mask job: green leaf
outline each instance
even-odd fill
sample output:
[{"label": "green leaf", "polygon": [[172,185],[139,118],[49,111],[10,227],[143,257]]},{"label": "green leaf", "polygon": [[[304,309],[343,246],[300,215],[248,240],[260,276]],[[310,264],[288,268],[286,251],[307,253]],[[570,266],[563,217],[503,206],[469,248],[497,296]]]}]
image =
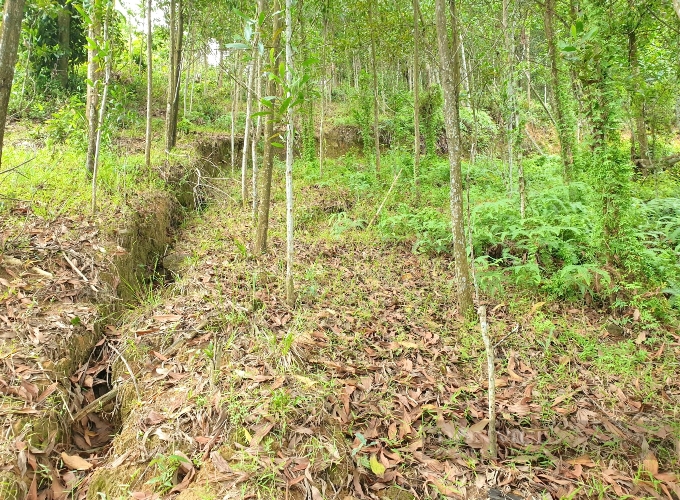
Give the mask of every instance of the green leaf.
[{"label": "green leaf", "polygon": [[245,50],[250,48],[251,47],[246,44],[242,43],[230,43],[225,45],[225,48],[229,49],[240,50]]},{"label": "green leaf", "polygon": [[81,319],[77,316],[76,316],[72,318],[70,322],[72,326],[77,326],[81,325]]},{"label": "green leaf", "polygon": [[382,476],[385,472],[386,468],[383,464],[379,462],[375,454],[372,454],[369,461],[371,470],[374,474],[378,476]]},{"label": "green leaf", "polygon": [[277,142],[272,141],[271,145],[278,148],[283,148],[284,146],[284,144]]}]

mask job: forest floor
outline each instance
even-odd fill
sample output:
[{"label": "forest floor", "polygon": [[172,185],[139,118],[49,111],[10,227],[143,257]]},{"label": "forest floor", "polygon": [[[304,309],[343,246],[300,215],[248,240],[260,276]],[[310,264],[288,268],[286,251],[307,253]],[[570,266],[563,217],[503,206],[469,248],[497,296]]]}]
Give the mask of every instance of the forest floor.
[{"label": "forest floor", "polygon": [[[331,214],[345,212],[350,220],[364,217],[377,207],[353,205],[351,194],[341,184],[310,182],[297,189],[296,281],[299,305],[289,310],[284,301],[284,207],[282,190],[275,191],[269,253],[257,260],[249,252],[252,230],[250,211],[231,198],[218,200],[181,229],[174,252],[182,262],[177,279],[152,297],[108,338],[125,354],[128,367],[119,362],[114,374],[125,379],[134,371],[142,402],[126,406],[123,427],[110,452],[88,480],[89,498],[99,491],[114,499],[131,491],[136,499],[180,492],[179,498],[436,498],[441,497],[502,498],[501,490],[522,498],[607,497],[669,497],[680,494],[678,423],[680,338],[674,328],[654,333],[656,343],[645,342],[650,332],[611,328],[611,317],[604,311],[518,297],[487,305],[496,352],[500,451],[496,461],[484,456],[487,443],[487,401],[484,347],[476,325],[464,323],[456,311],[452,263],[447,256],[414,255],[408,245],[383,244],[374,232],[357,227],[335,232]],[[231,180],[223,190],[236,193],[239,187]]]},{"label": "forest floor", "polygon": [[[640,327],[635,313],[619,328],[610,311],[507,291],[504,302],[486,302],[496,355],[499,457],[486,457],[488,423],[485,351],[478,324],[464,322],[456,309],[452,262],[449,256],[414,254],[410,244],[387,243],[374,228],[352,222],[371,219],[379,204],[358,199],[330,168],[325,177],[304,174],[296,187],[296,308],[285,305],[285,207],[281,169],[275,172],[269,253],[256,259],[249,251],[253,228],[250,209],[240,204],[236,179],[227,178],[205,209],[190,216],[176,233],[174,247],[164,260],[166,264],[122,319],[102,326],[103,336],[90,366],[74,367],[73,377],[91,400],[102,376],[118,401],[80,416],[70,442],[50,444],[60,460],[35,468],[36,458],[45,452],[14,438],[6,451],[35,472],[35,498],[258,498],[328,499],[523,498],[680,498],[680,366],[680,335],[673,325],[650,331]],[[58,293],[91,288],[76,271],[96,277],[97,231],[85,218],[71,221],[64,214],[45,222],[27,212],[15,214],[29,243],[56,253],[50,264],[35,263],[34,280],[53,280]],[[4,366],[3,415],[10,419],[54,400],[60,392],[45,383],[39,390],[17,361],[16,349],[0,351]],[[23,274],[12,270],[13,261],[3,261],[2,285],[19,304],[46,299],[28,295],[46,286],[17,287],[26,277],[26,259],[21,259]],[[91,328],[86,311],[64,311],[51,317],[51,325],[73,334]],[[38,371],[42,332],[36,329],[22,346]],[[3,305],[30,314],[30,307],[13,306],[4,296]],[[0,321],[14,322],[4,311]],[[112,418],[101,423],[102,410]]]}]

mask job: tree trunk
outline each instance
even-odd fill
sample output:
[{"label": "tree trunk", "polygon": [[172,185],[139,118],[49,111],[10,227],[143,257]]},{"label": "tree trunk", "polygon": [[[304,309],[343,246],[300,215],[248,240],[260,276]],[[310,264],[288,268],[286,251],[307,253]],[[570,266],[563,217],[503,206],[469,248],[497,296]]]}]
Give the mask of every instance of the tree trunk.
[{"label": "tree trunk", "polygon": [[[256,122],[254,125],[253,135],[251,143],[252,167],[252,215],[253,223],[256,224],[257,218],[257,213],[259,201],[257,189],[257,183],[259,167],[257,156],[257,147],[262,131],[262,122],[261,115],[258,115]],[[261,96],[262,92],[262,59],[257,49],[255,52],[255,66],[256,70],[253,90],[257,97]],[[260,0],[258,4],[258,19],[260,13],[264,12],[265,5],[264,0]],[[258,105],[257,111],[259,114],[262,110],[262,103],[258,98]],[[259,30],[255,45],[257,46],[260,38]],[[262,26],[258,26],[258,30],[262,29]]]},{"label": "tree trunk", "polygon": [[62,5],[57,16],[59,55],[57,61],[57,78],[62,88],[68,87],[69,69],[70,41],[70,36],[71,14],[69,5]]},{"label": "tree trunk", "polygon": [[379,120],[378,97],[378,81],[376,57],[376,47],[373,20],[373,12],[374,0],[371,0],[369,7],[369,24],[371,47],[371,59],[373,83],[373,110],[374,118],[373,122],[374,133],[375,161],[376,171],[380,171],[380,139]]},{"label": "tree trunk", "polygon": [[556,117],[558,137],[560,143],[563,166],[563,174],[565,181],[569,180],[572,174],[573,160],[574,131],[568,108],[568,92],[562,80],[559,64],[554,26],[556,0],[545,0],[544,21],[544,28],[548,49],[548,56],[550,65],[552,85],[554,94],[554,102],[553,107]]},{"label": "tree trunk", "polygon": [[[629,50],[629,61],[632,79],[631,84],[631,97],[632,113],[634,118],[635,128],[634,139],[631,146],[632,160],[642,160],[642,162],[649,162],[650,158],[650,154],[645,121],[645,105],[644,98],[641,94],[639,87],[640,83],[640,72],[638,56],[637,35],[636,31],[633,27],[628,34]],[[634,144],[637,143],[637,151]]]},{"label": "tree trunk", "polygon": [[25,0],[5,0],[4,12],[2,26],[2,32],[0,35],[0,163],[1,161],[5,127],[9,102],[17,57],[18,48],[24,11]]},{"label": "tree trunk", "polygon": [[[247,198],[246,177],[250,140],[251,120],[253,95],[252,90],[256,68],[254,59],[252,59],[248,67],[248,72],[246,104],[246,118],[242,154],[241,177],[241,194],[243,206],[246,207]],[[256,48],[253,51],[253,57],[255,57]]]},{"label": "tree trunk", "polygon": [[[274,133],[273,129],[274,121],[273,116],[267,115],[265,121],[264,149],[263,154],[262,168],[260,170],[260,178],[259,183],[260,189],[258,213],[254,249],[255,255],[261,255],[266,251],[268,234],[272,176],[273,170],[273,149],[272,140]],[[280,31],[279,0],[274,0],[272,5],[273,19],[273,29],[272,48],[275,54],[277,54],[275,64],[278,68],[280,58],[278,51]],[[267,95],[272,96],[277,92],[275,80],[269,79],[267,83]]]},{"label": "tree trunk", "polygon": [[223,69],[222,69],[224,58],[224,50],[221,44],[219,46],[219,58],[217,70],[218,73],[217,78],[217,87],[220,88],[223,86]]},{"label": "tree trunk", "polygon": [[672,0],[674,9],[680,21],[680,0]]},{"label": "tree trunk", "polygon": [[[293,167],[294,114],[292,106],[289,105],[287,111],[286,156],[286,225],[287,229],[286,248],[286,299],[290,308],[294,307],[295,303],[295,293],[293,275],[294,243],[293,194],[293,179],[292,175]],[[286,0],[286,44],[285,48],[286,70],[285,74],[286,84],[288,88],[287,97],[290,101],[292,94],[290,89],[292,85],[292,49],[291,45],[292,33],[292,18],[291,14],[292,6],[292,0]]]},{"label": "tree trunk", "polygon": [[99,46],[101,34],[102,0],[94,0],[92,4],[90,18],[91,20],[88,29],[89,46],[88,51],[88,65],[87,74],[88,78],[86,106],[86,117],[88,124],[88,147],[86,159],[86,168],[88,173],[92,175],[94,168],[94,160],[96,147],[97,129],[97,110],[99,106],[99,87],[101,78],[102,66],[99,53]]},{"label": "tree trunk", "polygon": [[147,98],[146,121],[145,146],[145,164],[148,171],[151,167],[151,151],[152,129],[152,88],[153,80],[152,63],[153,59],[152,54],[152,0],[147,0],[147,16],[146,20],[147,28],[147,35],[146,39],[147,47]]},{"label": "tree trunk", "polygon": [[412,0],[414,21],[414,39],[413,62],[413,76],[414,114],[414,168],[413,172],[414,182],[414,188],[416,200],[419,200],[419,177],[420,153],[419,97],[420,77],[419,66],[419,44],[420,33],[418,19],[419,21],[419,0]]},{"label": "tree trunk", "polygon": [[[240,87],[234,78],[232,97],[231,120],[231,131],[230,135],[231,153],[231,174],[234,175],[235,171],[236,160],[235,143],[236,121],[239,110],[240,91]],[[235,63],[236,69],[235,73],[238,75],[239,71],[238,63]]]},{"label": "tree trunk", "polygon": [[509,13],[509,0],[502,0],[502,25],[504,36],[504,41],[506,56],[506,97],[507,101],[506,132],[508,163],[508,195],[512,196],[514,188],[513,182],[514,168],[514,153],[516,109],[515,94],[515,81],[514,46],[514,26],[510,26]]},{"label": "tree trunk", "polygon": [[[453,37],[454,51],[452,55],[447,29],[445,0],[435,0],[435,13],[437,37],[441,69],[441,80],[444,99],[444,115],[450,167],[450,205],[452,220],[452,227],[457,288],[457,297],[461,314],[468,318],[472,318],[474,313],[469,265],[467,260],[466,237],[464,228],[462,186],[461,160],[460,155],[460,133],[458,88],[454,83],[460,78],[454,75],[460,71],[457,53],[458,43],[457,32],[455,28]],[[455,6],[451,0],[451,7]],[[454,15],[453,22],[457,20]]]},{"label": "tree trunk", "polygon": [[106,48],[105,61],[105,73],[104,86],[101,101],[98,112],[97,125],[97,132],[96,136],[92,178],[92,195],[91,206],[93,215],[96,211],[97,178],[103,125],[105,118],[109,86],[111,77],[112,61],[112,48],[110,44],[109,24],[112,11],[115,7],[113,1],[107,5],[106,13],[104,13],[103,44]]},{"label": "tree trunk", "polygon": [[179,94],[181,83],[182,49],[183,42],[184,20],[182,0],[170,0],[170,48],[171,56],[170,61],[168,89],[166,112],[166,150],[169,151],[175,147],[177,136],[177,124],[179,108]]}]

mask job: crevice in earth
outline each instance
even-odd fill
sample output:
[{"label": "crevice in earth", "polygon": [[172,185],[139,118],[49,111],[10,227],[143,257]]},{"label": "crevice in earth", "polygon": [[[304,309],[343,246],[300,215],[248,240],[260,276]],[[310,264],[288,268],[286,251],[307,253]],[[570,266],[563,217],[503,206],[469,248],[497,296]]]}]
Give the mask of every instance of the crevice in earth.
[{"label": "crevice in earth", "polygon": [[[165,177],[169,200],[162,200],[153,212],[147,213],[136,212],[120,235],[119,246],[126,250],[114,262],[114,270],[105,279],[115,291],[113,299],[96,305],[97,313],[91,339],[94,345],[83,359],[71,359],[70,365],[78,367],[71,373],[66,372],[62,380],[65,410],[58,418],[59,432],[49,432],[51,441],[38,458],[38,463],[44,461],[51,462],[50,468],[58,470],[60,462],[104,456],[122,427],[125,414],[125,397],[120,390],[123,384],[134,377],[123,354],[124,348],[118,341],[120,333],[115,326],[127,309],[141,307],[149,297],[158,295],[179,277],[181,262],[188,256],[173,252],[175,230],[192,214],[204,209],[209,202],[209,192],[202,183],[202,177],[218,175],[225,162],[226,146],[221,138],[200,142],[196,147],[200,159],[189,168],[166,165],[164,171],[172,173]],[[40,480],[37,468],[34,474],[38,491],[49,486],[51,481]],[[124,363],[123,375],[114,376],[114,363]],[[26,484],[17,484],[17,493],[30,487]],[[30,473],[24,479],[31,480]],[[52,481],[60,479],[56,475]]]}]

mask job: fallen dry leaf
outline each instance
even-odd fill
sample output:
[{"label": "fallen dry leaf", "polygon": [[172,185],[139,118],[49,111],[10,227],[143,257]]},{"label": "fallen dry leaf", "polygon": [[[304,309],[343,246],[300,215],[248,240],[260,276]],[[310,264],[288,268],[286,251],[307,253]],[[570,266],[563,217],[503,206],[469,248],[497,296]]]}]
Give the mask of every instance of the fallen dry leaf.
[{"label": "fallen dry leaf", "polygon": [[74,470],[85,471],[91,469],[93,465],[77,455],[69,455],[63,451],[61,454],[61,458],[64,463],[69,469]]}]

